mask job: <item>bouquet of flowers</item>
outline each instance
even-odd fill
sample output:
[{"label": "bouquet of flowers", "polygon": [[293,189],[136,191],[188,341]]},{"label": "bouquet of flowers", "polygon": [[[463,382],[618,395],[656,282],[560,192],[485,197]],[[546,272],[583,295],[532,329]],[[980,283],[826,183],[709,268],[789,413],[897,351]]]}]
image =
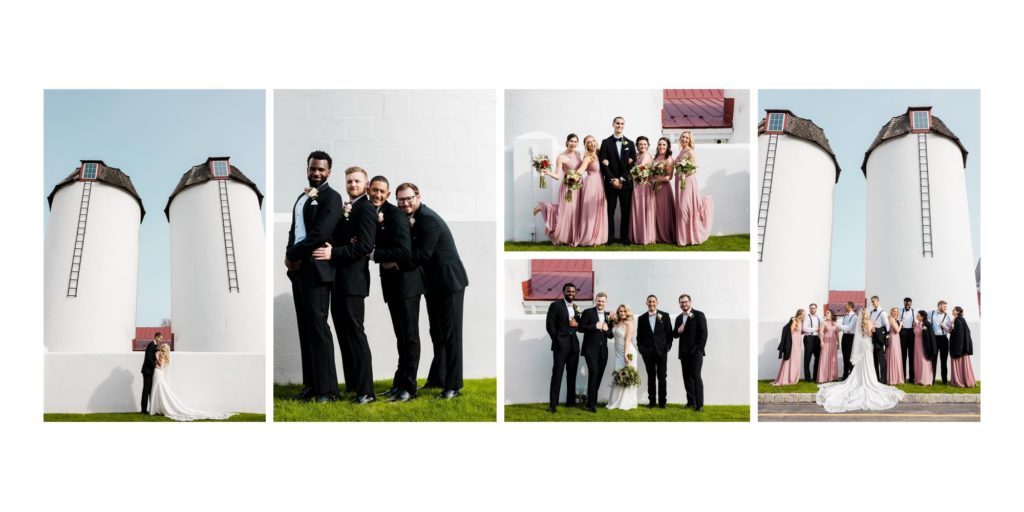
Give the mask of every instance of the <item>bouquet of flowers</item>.
[{"label": "bouquet of flowers", "polygon": [[657,192],[661,184],[661,183],[657,178],[668,176],[671,174],[664,161],[659,161],[652,164],[650,171],[650,175],[654,184],[653,186],[654,192]]},{"label": "bouquet of flowers", "polygon": [[648,180],[650,176],[650,169],[645,165],[635,165],[629,172],[629,175],[635,183],[647,184]]},{"label": "bouquet of flowers", "polygon": [[546,189],[547,185],[543,171],[552,169],[551,168],[550,160],[546,154],[538,154],[532,158],[532,166],[539,175],[540,176],[539,183],[539,188]]},{"label": "bouquet of flowers", "polygon": [[[613,372],[613,384],[616,386],[626,387],[637,386],[641,383],[640,375],[635,366],[628,364],[621,369]],[[627,354],[627,361],[633,361],[633,354]]]},{"label": "bouquet of flowers", "polygon": [[582,186],[582,174],[577,170],[567,170],[564,176],[564,183],[566,186],[566,193],[565,198],[566,202],[572,202],[572,191],[579,190]]},{"label": "bouquet of flowers", "polygon": [[695,164],[688,159],[684,158],[675,164],[674,170],[681,176],[680,183],[680,191],[685,190],[686,184],[685,178],[695,173],[697,168]]}]

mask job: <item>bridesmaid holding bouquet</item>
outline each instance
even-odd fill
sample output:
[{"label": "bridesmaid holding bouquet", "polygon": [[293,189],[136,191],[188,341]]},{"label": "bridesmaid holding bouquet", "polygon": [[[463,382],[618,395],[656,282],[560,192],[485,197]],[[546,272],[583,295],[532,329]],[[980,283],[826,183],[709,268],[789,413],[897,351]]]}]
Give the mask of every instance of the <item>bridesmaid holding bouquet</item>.
[{"label": "bridesmaid holding bouquet", "polygon": [[663,176],[653,176],[654,187],[655,233],[655,239],[657,243],[665,243],[674,244],[676,239],[675,234],[676,228],[675,201],[672,184],[672,168],[673,164],[671,144],[667,137],[662,137],[657,141],[656,154],[652,162],[652,166],[664,165],[666,172]]},{"label": "bridesmaid holding bouquet", "polygon": [[576,224],[577,230],[574,245],[593,246],[606,243],[608,239],[608,226],[607,203],[600,171],[599,157],[597,153],[598,145],[596,138],[591,135],[587,135],[584,140],[584,144],[586,152],[578,171],[584,174],[582,186],[579,192],[579,210]]},{"label": "bridesmaid holding bouquet", "polygon": [[[636,244],[647,245],[655,242],[655,202],[650,177],[643,182],[634,180],[633,186],[630,222],[630,240]],[[648,151],[649,147],[649,139],[643,135],[636,138],[637,157],[635,165],[649,168],[653,160]]]},{"label": "bridesmaid holding bouquet", "polygon": [[676,181],[676,220],[675,243],[680,246],[701,244],[709,238],[713,217],[713,200],[709,197],[700,197],[696,175],[697,164],[691,131],[684,131],[680,137],[680,153],[675,161]]},{"label": "bridesmaid holding bouquet", "polygon": [[558,203],[543,202],[538,204],[533,210],[533,214],[541,213],[545,221],[545,234],[554,245],[572,245],[575,239],[576,214],[579,203],[572,200],[579,192],[572,190],[567,190],[567,186],[563,178],[567,171],[578,168],[582,162],[577,148],[578,138],[576,134],[570,133],[566,139],[566,150],[556,158],[554,170],[542,170],[541,174],[561,182],[558,193]]},{"label": "bridesmaid holding bouquet", "polygon": [[901,325],[898,308],[892,307],[888,319],[888,334],[889,344],[886,350],[886,363],[887,367],[886,378],[886,383],[890,385],[901,384],[905,382],[900,336]]},{"label": "bridesmaid holding bouquet", "polygon": [[839,347],[838,334],[838,328],[834,314],[831,310],[826,309],[824,315],[826,321],[822,324],[821,333],[821,347],[818,361],[817,380],[818,383],[825,383],[837,380],[838,376],[838,353]]}]

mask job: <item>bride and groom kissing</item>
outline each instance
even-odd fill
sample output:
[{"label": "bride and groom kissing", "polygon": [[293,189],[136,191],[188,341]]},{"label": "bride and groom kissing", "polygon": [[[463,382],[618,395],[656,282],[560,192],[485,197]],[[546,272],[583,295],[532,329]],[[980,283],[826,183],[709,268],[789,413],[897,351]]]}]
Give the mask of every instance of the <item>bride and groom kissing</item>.
[{"label": "bride and groom kissing", "polygon": [[[685,407],[703,412],[704,396],[701,372],[707,339],[706,315],[694,309],[689,295],[684,294],[679,297],[681,312],[672,324],[669,314],[657,309],[657,296],[647,296],[647,311],[636,319],[629,306],[621,303],[613,313],[607,310],[607,294],[601,292],[595,295],[595,306],[584,310],[574,303],[577,290],[573,283],[565,283],[562,288],[563,299],[552,302],[547,312],[546,329],[552,341],[553,364],[549,395],[549,412],[556,413],[563,372],[567,379],[566,406],[575,406],[576,375],[581,353],[588,371],[585,410],[596,413],[598,395],[608,360],[608,339],[614,339],[614,380],[607,408],[628,410],[638,407],[640,375],[636,372],[638,352],[643,359],[647,375],[649,408],[667,408],[667,359],[674,339],[680,339],[679,353],[687,401]],[[584,333],[581,347],[577,333]]]},{"label": "bride and groom kissing", "polygon": [[382,395],[390,401],[404,402],[417,397],[417,373],[420,356],[419,322],[420,296],[425,296],[434,355],[425,387],[443,389],[437,398],[450,399],[461,396],[463,299],[468,279],[450,231],[442,217],[422,203],[417,185],[403,182],[395,190],[397,206],[386,201],[390,193],[387,179],[379,175],[370,180],[364,168],[350,167],[345,172],[346,202],[328,183],[333,159],[324,151],[313,151],[306,159],[308,188],[295,200],[285,262],[295,305],[301,357],[303,389],[293,398],[303,401],[332,402],[341,399],[328,314],[330,310],[338,340],[346,392],[354,394],[352,402],[361,405],[376,401],[372,375],[372,355],[364,327],[365,301],[370,289],[369,260],[379,263],[382,293],[389,310],[397,342],[398,362],[391,388]]}]

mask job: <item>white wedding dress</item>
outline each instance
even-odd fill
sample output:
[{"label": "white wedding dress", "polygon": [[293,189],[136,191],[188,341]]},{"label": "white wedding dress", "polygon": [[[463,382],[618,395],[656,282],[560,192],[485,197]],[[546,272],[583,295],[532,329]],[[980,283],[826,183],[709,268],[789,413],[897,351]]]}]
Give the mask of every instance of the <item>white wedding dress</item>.
[{"label": "white wedding dress", "polygon": [[[622,387],[615,384],[613,379],[609,402],[606,407],[609,409],[614,409],[629,410],[634,409],[638,406],[639,398],[639,386]],[[626,366],[625,337],[626,326],[621,324],[614,327],[612,330],[614,341],[614,370],[618,370]],[[638,363],[638,356],[635,342],[631,344],[629,353],[633,356],[631,364],[636,367]]]},{"label": "white wedding dress", "polygon": [[826,412],[834,413],[861,410],[886,410],[895,407],[905,396],[904,392],[895,387],[879,383],[876,377],[871,336],[863,334],[860,327],[863,313],[858,316],[857,330],[851,360],[854,367],[848,378],[844,381],[819,385],[819,390],[816,396],[816,402],[825,408]]},{"label": "white wedding dress", "polygon": [[167,376],[166,369],[157,367],[154,372],[153,381],[153,387],[150,398],[149,415],[161,414],[176,421],[189,421],[209,419],[218,420],[226,419],[234,414],[230,413],[214,413],[190,409],[183,404],[172,391]]}]

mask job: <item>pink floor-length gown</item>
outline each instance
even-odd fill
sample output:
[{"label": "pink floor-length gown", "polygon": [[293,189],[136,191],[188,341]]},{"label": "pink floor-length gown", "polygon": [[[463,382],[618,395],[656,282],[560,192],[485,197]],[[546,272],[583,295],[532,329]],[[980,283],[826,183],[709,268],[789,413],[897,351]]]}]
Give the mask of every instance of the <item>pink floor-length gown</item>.
[{"label": "pink floor-length gown", "polygon": [[890,385],[901,384],[905,382],[902,353],[899,334],[900,332],[900,326],[889,319],[889,345],[886,349],[886,374],[887,378],[886,383]]},{"label": "pink floor-length gown", "polygon": [[574,242],[576,224],[575,220],[579,205],[577,199],[578,191],[573,191],[573,201],[568,203],[565,199],[567,187],[563,176],[568,170],[577,168],[581,162],[580,157],[574,152],[568,155],[562,165],[563,179],[559,188],[557,203],[544,202],[540,204],[541,208],[541,213],[545,221],[545,234],[554,245],[570,245]]},{"label": "pink floor-length gown", "polygon": [[[664,243],[675,244],[676,217],[675,212],[675,198],[673,194],[673,182],[670,178],[668,181],[661,183],[653,194],[655,198],[655,239],[657,243]],[[673,163],[670,158],[664,158],[662,159],[655,159],[655,162],[663,161],[670,170]]]},{"label": "pink floor-length gown", "polygon": [[928,358],[924,352],[922,331],[923,327],[922,324],[915,321],[913,325],[914,339],[913,357],[914,359],[914,371],[915,373],[913,382],[916,384],[929,386],[933,384],[934,377],[932,361]]},{"label": "pink floor-length gown", "polygon": [[608,227],[607,204],[598,161],[596,159],[588,165],[582,187],[579,191],[579,208],[577,221],[578,231],[575,245],[590,246],[605,244],[608,239]]},{"label": "pink floor-length gown", "polygon": [[[709,238],[710,230],[713,220],[713,199],[709,197],[700,197],[696,174],[685,176],[677,173],[674,184],[676,197],[676,220],[675,243],[680,246],[701,244]],[[679,191],[680,182],[685,178],[686,185],[685,190]]]},{"label": "pink floor-length gown", "polygon": [[970,355],[966,354],[960,357],[952,357],[950,370],[951,374],[950,384],[957,387],[975,387],[976,381],[973,369]]},{"label": "pink floor-length gown", "polygon": [[803,355],[803,335],[799,327],[797,331],[791,331],[792,335],[792,345],[790,358],[781,362],[777,377],[773,383],[774,386],[781,386],[795,384],[799,382]]},{"label": "pink floor-length gown", "polygon": [[838,376],[838,338],[837,336],[838,326],[833,322],[830,327],[829,321],[822,324],[820,339],[822,343],[818,360],[818,368],[817,372],[818,378],[817,383],[825,383],[837,380]]},{"label": "pink floor-length gown", "polygon": [[[649,182],[645,183],[634,182],[632,195],[630,225],[630,239],[633,243],[644,245],[654,243],[656,238],[655,227],[655,202],[652,188],[653,184]],[[642,161],[642,157],[638,157],[638,161]]]}]

